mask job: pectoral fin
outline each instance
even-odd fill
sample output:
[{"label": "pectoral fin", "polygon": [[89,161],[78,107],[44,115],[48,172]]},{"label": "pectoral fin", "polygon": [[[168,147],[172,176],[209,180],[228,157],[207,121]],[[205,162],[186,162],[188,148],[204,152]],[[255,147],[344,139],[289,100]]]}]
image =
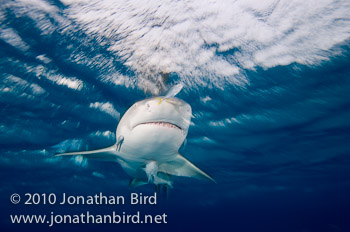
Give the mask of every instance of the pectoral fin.
[{"label": "pectoral fin", "polygon": [[135,178],[131,180],[129,184],[129,187],[132,188],[147,184],[148,184],[148,181],[146,181],[142,179],[139,179]]},{"label": "pectoral fin", "polygon": [[145,173],[145,169],[144,171],[146,165],[137,169],[134,175],[132,180],[129,183],[129,187],[132,188],[147,184],[149,183],[149,179],[146,172]]},{"label": "pectoral fin", "polygon": [[97,150],[88,151],[76,152],[67,153],[57,154],[54,156],[74,156],[78,155],[83,156],[87,158],[89,158],[107,161],[117,161],[118,159],[118,155],[116,149],[116,145],[113,145],[113,146]]},{"label": "pectoral fin", "polygon": [[167,173],[167,174],[179,176],[184,176],[191,177],[199,179],[208,179],[216,183],[214,179],[204,172],[197,167],[180,154],[177,154],[176,158],[170,161],[166,162],[163,163],[159,165],[159,172]]}]

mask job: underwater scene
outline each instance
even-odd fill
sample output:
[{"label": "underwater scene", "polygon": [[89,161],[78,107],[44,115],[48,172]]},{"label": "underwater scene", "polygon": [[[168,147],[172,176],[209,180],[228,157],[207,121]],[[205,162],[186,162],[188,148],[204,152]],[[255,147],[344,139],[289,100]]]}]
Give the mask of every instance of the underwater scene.
[{"label": "underwater scene", "polygon": [[300,1],[274,0],[172,1],[80,0],[2,0],[0,7],[0,231],[221,231],[244,232],[350,232],[350,2],[346,0]]}]

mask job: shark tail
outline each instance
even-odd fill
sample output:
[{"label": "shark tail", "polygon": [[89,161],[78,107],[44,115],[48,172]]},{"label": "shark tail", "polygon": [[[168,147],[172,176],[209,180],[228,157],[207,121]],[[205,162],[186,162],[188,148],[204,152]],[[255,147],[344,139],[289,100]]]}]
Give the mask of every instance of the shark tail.
[{"label": "shark tail", "polygon": [[89,158],[106,161],[118,161],[119,156],[117,150],[117,144],[114,145],[106,148],[95,150],[90,151],[74,152],[57,154],[54,156],[83,156],[87,158]]}]

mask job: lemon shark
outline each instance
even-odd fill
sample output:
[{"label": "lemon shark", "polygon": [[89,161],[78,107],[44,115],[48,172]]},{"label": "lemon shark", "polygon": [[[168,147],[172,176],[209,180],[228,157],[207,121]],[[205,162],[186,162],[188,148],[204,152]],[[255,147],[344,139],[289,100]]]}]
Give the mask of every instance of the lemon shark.
[{"label": "lemon shark", "polygon": [[179,153],[178,150],[184,142],[188,133],[192,115],[192,110],[190,105],[184,101],[175,97],[176,94],[181,91],[183,85],[179,84],[170,89],[165,96],[151,98],[136,102],[125,113],[118,124],[116,132],[116,143],[112,146],[98,150],[74,152],[68,153],[58,154],[58,156],[65,156],[78,155],[101,160],[118,162],[126,172],[132,179],[129,186],[134,187],[148,183],[152,183],[158,186],[172,187],[172,176],[178,176],[191,177],[199,179],[208,179],[215,182],[210,176],[198,168]]}]

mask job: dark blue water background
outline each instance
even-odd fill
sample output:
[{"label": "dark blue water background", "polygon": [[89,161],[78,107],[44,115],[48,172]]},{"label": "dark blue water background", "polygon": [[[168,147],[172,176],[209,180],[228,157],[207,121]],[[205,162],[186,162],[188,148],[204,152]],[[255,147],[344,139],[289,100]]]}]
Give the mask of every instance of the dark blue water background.
[{"label": "dark blue water background", "polygon": [[[0,203],[0,231],[48,231],[47,225],[24,224],[12,225],[8,215],[18,213],[24,214],[77,213],[86,211],[109,214],[112,210],[119,212],[134,212],[138,210],[145,214],[167,213],[169,223],[160,225],[57,225],[49,230],[86,231],[291,231],[309,232],[328,231],[341,232],[350,231],[350,85],[349,40],[344,41],[331,48],[341,52],[317,64],[306,65],[295,62],[268,68],[241,69],[240,74],[249,79],[249,84],[242,87],[228,84],[223,88],[218,88],[208,79],[204,79],[204,85],[186,86],[177,96],[190,104],[194,115],[185,146],[180,152],[195,164],[213,177],[218,183],[187,178],[176,177],[167,200],[161,195],[156,206],[132,206],[128,205],[106,206],[12,205],[9,200],[11,193],[54,193],[58,196],[64,192],[71,195],[93,195],[101,192],[105,195],[128,195],[132,192],[140,192],[145,195],[154,193],[154,186],[148,185],[133,189],[128,188],[129,178],[118,164],[91,160],[87,161],[52,157],[56,152],[102,148],[113,144],[119,117],[135,102],[153,95],[141,87],[113,84],[102,80],[115,71],[124,76],[132,83],[137,83],[139,73],[77,26],[74,21],[69,21],[71,30],[67,35],[50,14],[36,20],[21,11],[22,7],[9,6],[2,9],[1,23],[4,27],[13,29],[29,48],[25,48],[5,40],[6,30],[0,42],[1,72],[0,115]],[[172,72],[162,91],[182,81],[182,75]],[[52,32],[44,34],[45,29],[39,28],[37,23],[45,19],[58,26]],[[65,5],[58,1],[46,1],[59,8],[58,14],[65,18]],[[217,51],[216,55],[225,58],[236,55],[237,48],[223,52]],[[84,59],[81,63],[71,59],[72,53],[81,55]],[[61,81],[64,77],[73,79],[73,86],[69,87],[69,82]],[[94,107],[94,103],[108,103],[105,108]],[[47,60],[37,57],[44,53]],[[106,60],[110,61],[109,65],[100,64]],[[57,75],[51,80],[45,77]]]}]

